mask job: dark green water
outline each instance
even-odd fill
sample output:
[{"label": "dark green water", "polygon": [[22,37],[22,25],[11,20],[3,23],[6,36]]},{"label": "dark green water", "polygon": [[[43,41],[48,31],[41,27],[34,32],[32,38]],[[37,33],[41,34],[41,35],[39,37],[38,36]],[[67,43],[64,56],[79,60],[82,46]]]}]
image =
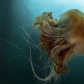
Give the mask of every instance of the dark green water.
[{"label": "dark green water", "polygon": [[[22,56],[25,56],[25,53],[28,58],[30,57],[30,53],[29,44],[24,40],[24,36],[25,34],[21,28],[20,26],[23,26],[21,25],[26,24],[26,26],[32,25],[32,23],[34,19],[33,14],[30,13],[29,9],[26,9],[20,0],[0,0],[0,84],[43,84],[42,82],[37,80],[34,75],[31,68],[29,60]],[[69,62],[68,65],[70,69],[71,70],[69,75],[67,77],[66,74],[63,76],[61,76],[61,80],[60,84],[84,84],[84,56],[79,56]],[[38,65],[38,64],[42,64],[38,59],[40,53],[38,49],[33,49],[32,52],[32,58],[34,62]],[[36,43],[37,41],[38,43],[38,36],[40,35],[34,36],[32,33],[32,37]],[[36,68],[36,70],[39,70],[39,71],[36,71],[39,76],[42,77],[43,73],[39,72],[40,71],[40,69]],[[36,37],[37,37],[37,39],[33,38]],[[18,46],[19,48],[16,47]],[[52,84],[52,82],[50,83]]]}]

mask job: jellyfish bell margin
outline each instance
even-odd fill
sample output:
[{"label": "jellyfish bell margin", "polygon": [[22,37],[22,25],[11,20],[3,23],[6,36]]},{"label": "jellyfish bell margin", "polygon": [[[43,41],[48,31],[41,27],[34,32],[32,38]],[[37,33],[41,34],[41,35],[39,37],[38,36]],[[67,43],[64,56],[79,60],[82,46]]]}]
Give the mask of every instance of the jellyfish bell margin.
[{"label": "jellyfish bell margin", "polygon": [[32,59],[30,56],[31,62],[31,64],[34,75],[40,80],[43,81],[48,81],[52,79],[50,78],[54,78],[56,82],[60,75],[61,75],[67,72],[68,71],[70,71],[69,66],[68,68],[67,63],[75,57],[79,55],[83,55],[84,53],[84,39],[83,41],[84,37],[84,12],[83,14],[80,10],[76,9],[73,9],[69,10],[59,16],[61,18],[59,19],[54,19],[52,15],[52,12],[48,13],[48,12],[41,13],[43,14],[40,16],[35,17],[35,23],[34,21],[33,26],[37,28],[37,29],[40,33],[39,41],[41,49],[42,49],[42,55],[39,57],[41,60],[44,55],[44,53],[47,53],[48,55],[49,60],[53,63],[51,71],[49,75],[50,76],[48,76],[43,79],[37,76],[34,70],[34,68],[32,63]]}]

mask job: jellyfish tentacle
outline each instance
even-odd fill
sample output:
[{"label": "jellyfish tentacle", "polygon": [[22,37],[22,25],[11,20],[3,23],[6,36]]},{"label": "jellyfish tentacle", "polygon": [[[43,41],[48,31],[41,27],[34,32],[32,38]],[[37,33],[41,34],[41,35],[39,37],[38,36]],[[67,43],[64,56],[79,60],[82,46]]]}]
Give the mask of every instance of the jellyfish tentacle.
[{"label": "jellyfish tentacle", "polygon": [[[83,13],[77,9],[71,9],[60,15],[60,19],[54,19],[52,15],[52,12],[48,13],[49,12],[44,12],[42,15],[35,18],[35,22],[33,24],[34,28],[36,25],[37,30],[41,32],[40,33],[39,42],[42,43],[44,43],[40,45],[40,46],[42,50],[42,55],[40,57],[41,59],[46,52],[48,55],[48,57],[52,63],[53,63],[51,69],[52,67],[52,71],[51,71],[49,76],[45,79],[49,79],[49,81],[52,77],[59,76],[65,73],[70,70],[67,65],[68,62],[78,55],[80,55],[84,54],[84,39],[83,41],[84,37],[84,13]],[[54,76],[53,74],[54,71]]]}]

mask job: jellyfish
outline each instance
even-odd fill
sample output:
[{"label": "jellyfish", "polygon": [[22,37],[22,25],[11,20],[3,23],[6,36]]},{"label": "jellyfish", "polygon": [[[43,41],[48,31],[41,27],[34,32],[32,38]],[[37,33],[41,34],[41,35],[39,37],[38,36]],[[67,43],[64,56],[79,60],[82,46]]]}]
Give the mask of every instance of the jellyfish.
[{"label": "jellyfish", "polygon": [[[39,57],[41,60],[46,52],[48,54],[48,58],[51,62],[52,64],[51,71],[49,75],[43,79],[43,78],[38,77],[34,70],[34,68],[32,63],[31,61],[32,70],[34,74],[38,79],[42,81],[47,81],[52,79],[50,78],[54,78],[56,82],[60,75],[64,74],[68,71],[70,71],[69,67],[67,65],[68,62],[77,56],[82,55],[84,55],[84,12],[83,14],[80,10],[76,9],[71,9],[60,15],[59,14],[59,19],[54,19],[52,15],[52,12],[43,12],[42,15],[38,16],[35,19],[35,23],[34,21],[33,26],[37,28],[37,29],[40,33],[39,38],[40,48],[42,49],[42,53],[40,57]],[[31,59],[32,61],[32,58]]]}]

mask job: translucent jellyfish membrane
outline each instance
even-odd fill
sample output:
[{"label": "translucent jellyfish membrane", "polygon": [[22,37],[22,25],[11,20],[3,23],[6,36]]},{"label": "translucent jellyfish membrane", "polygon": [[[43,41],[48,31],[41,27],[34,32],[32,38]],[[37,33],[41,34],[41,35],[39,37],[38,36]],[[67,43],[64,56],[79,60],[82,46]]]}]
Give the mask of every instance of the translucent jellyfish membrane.
[{"label": "translucent jellyfish membrane", "polygon": [[32,67],[33,71],[35,75],[39,80],[46,81],[50,80],[52,77],[56,77],[54,78],[57,79],[56,76],[59,76],[70,70],[67,65],[68,62],[76,56],[81,55],[83,55],[84,53],[84,12],[83,14],[80,10],[76,9],[73,9],[69,10],[59,16],[61,18],[59,19],[53,19],[52,12],[49,13],[47,12],[42,13],[42,15],[38,16],[35,18],[35,23],[34,21],[33,26],[37,28],[38,31],[40,31],[40,36],[39,38],[40,46],[42,50],[42,55],[40,56],[40,60],[44,55],[44,53],[47,53],[48,55],[49,60],[53,63],[52,67],[50,68],[52,68],[49,76],[44,78],[44,79],[38,77],[34,71],[33,64]]}]

